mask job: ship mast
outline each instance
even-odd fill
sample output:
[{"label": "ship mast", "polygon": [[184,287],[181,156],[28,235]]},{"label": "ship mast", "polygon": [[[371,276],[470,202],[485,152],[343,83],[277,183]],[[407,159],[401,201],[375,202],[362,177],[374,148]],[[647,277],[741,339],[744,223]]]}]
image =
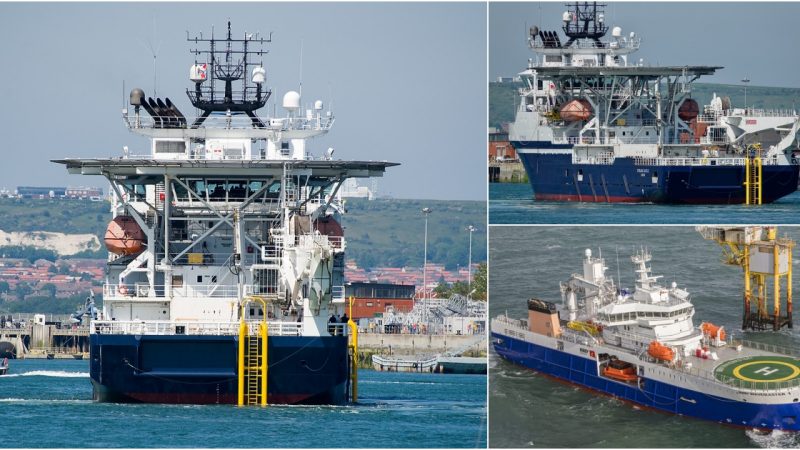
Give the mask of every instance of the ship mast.
[{"label": "ship mast", "polygon": [[[187,30],[187,41],[195,43],[208,43],[208,49],[190,49],[195,56],[206,55],[206,63],[199,63],[197,57],[190,73],[190,78],[195,84],[194,90],[187,89],[186,93],[193,105],[203,112],[191,126],[197,129],[211,113],[220,112],[230,116],[237,113],[243,113],[250,117],[254,128],[264,128],[265,124],[255,115],[255,111],[264,107],[271,94],[271,90],[264,90],[266,75],[262,60],[257,64],[251,61],[253,57],[262,56],[269,52],[262,49],[263,44],[271,42],[271,33],[267,39],[259,37],[259,33],[245,33],[242,39],[233,39],[230,20],[228,21],[226,37],[220,41],[214,37],[213,30],[211,38],[203,38],[202,34],[190,38]],[[234,92],[233,83],[238,80],[242,81],[241,90]],[[216,88],[217,81],[224,84],[224,90],[220,92]],[[248,75],[252,71],[252,79],[248,83]]]}]

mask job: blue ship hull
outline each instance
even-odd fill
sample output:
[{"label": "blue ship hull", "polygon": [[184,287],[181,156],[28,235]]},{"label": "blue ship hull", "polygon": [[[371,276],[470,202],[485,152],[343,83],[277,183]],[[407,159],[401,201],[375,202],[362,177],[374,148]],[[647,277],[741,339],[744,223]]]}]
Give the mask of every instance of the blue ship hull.
[{"label": "blue ship hull", "polygon": [[[573,164],[571,155],[557,154],[520,153],[519,155],[528,175],[536,200],[595,202],[636,202],[706,204],[741,204],[745,202],[745,171],[743,166],[659,166],[635,165],[633,158],[617,158],[613,164]],[[769,203],[797,191],[799,165],[763,165],[762,202]]]},{"label": "blue ship hull", "polygon": [[[93,334],[90,338],[90,375],[94,390],[94,400],[106,402],[130,402],[208,404],[237,404],[237,379],[238,336],[132,335],[113,335]],[[268,343],[268,402],[272,404],[344,404],[347,400],[349,361],[346,336],[313,337],[289,336],[270,336]]]},{"label": "blue ship hull", "polygon": [[639,385],[620,382],[599,376],[596,362],[592,359],[584,358],[498,334],[492,333],[495,353],[511,362],[564,381],[646,407],[670,413],[689,416],[735,426],[764,429],[780,429],[790,431],[800,431],[800,403],[780,404],[774,405],[745,403],[717,397],[650,379],[641,378]]}]

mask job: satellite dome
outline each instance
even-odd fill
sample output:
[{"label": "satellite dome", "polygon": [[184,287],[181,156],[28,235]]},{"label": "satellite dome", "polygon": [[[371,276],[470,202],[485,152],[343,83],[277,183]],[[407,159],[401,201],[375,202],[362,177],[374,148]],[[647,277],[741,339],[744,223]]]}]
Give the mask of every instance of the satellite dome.
[{"label": "satellite dome", "polygon": [[616,26],[612,28],[612,37],[619,38],[622,36],[622,28],[618,26]]},{"label": "satellite dome", "polygon": [[592,253],[591,249],[586,249],[585,252],[585,256],[588,258],[590,258],[592,254]]},{"label": "satellite dome", "polygon": [[262,84],[265,82],[266,78],[266,71],[263,67],[259,66],[253,69],[252,74],[252,81],[257,84]]},{"label": "satellite dome", "polygon": [[142,106],[145,96],[145,94],[143,90],[139,88],[133,88],[130,93],[130,104],[136,106]]},{"label": "satellite dome", "polygon": [[300,94],[295,91],[289,91],[284,95],[283,100],[283,104],[282,102],[284,108],[290,111],[297,111],[300,107]]},{"label": "satellite dome", "polygon": [[323,108],[323,103],[321,100],[317,100],[314,104],[314,109],[318,111],[322,110]]}]

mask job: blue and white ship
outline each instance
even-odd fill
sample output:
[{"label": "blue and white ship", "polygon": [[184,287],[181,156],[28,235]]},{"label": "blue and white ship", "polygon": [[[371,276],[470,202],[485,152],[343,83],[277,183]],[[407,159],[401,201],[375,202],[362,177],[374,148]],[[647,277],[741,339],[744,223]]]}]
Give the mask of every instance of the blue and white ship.
[{"label": "blue and white ship", "polygon": [[297,91],[286,92],[281,103],[287,115],[262,118],[257,113],[271,96],[263,66],[264,44],[272,40],[250,32],[234,38],[229,23],[224,37],[190,37],[189,42],[209,47],[192,51],[196,58],[189,71],[193,87],[186,92],[199,117],[189,119],[168,99],[147,98],[140,88],[130,93],[131,110],[123,110],[123,120],[132,133],[149,138],[150,148],[139,152],[125,148],[121,157],[59,160],[71,173],[104,176],[110,183],[112,220],[104,238],[110,253],[102,309],[91,322],[90,374],[96,400],[129,402],[259,404],[340,404],[354,398],[355,325],[347,320],[344,284],[344,253],[347,245],[339,217],[344,211],[339,189],[347,179],[382,176],[390,162],[333,160],[333,148],[311,155],[307,141],[330,131],[335,119],[319,100],[306,104]]},{"label": "blue and white ship", "polygon": [[606,274],[605,261],[586,250],[582,271],[561,284],[562,306],[536,299],[528,300],[528,317],[520,320],[502,314],[491,321],[491,332],[494,351],[502,358],[545,375],[648,408],[748,428],[800,431],[800,353],[789,349],[731,339],[722,327],[707,322],[696,328],[693,323],[694,309],[688,292],[673,282],[669,287],[661,286],[648,265],[652,256],[644,249],[631,257],[637,276],[634,290],[621,289]]},{"label": "blue and white ship", "polygon": [[793,153],[798,149],[797,137],[800,130],[800,118],[796,111],[755,109],[748,106],[734,107],[729,97],[716,97],[702,109],[692,95],[692,85],[699,77],[713,75],[721,66],[650,66],[630,58],[639,48],[642,40],[634,32],[626,36],[618,25],[611,28],[610,39],[602,4],[577,2],[568,6],[562,17],[563,42],[557,31],[546,31],[531,26],[528,42],[535,55],[519,75],[523,85],[515,120],[509,127],[509,138],[527,172],[536,200],[596,202],[721,203],[768,203],[795,192],[798,182],[798,165]]}]

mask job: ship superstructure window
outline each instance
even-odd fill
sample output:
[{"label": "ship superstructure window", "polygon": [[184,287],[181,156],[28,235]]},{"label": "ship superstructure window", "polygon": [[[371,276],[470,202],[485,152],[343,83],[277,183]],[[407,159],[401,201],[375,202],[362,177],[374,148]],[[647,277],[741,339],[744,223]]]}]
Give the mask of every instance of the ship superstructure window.
[{"label": "ship superstructure window", "polygon": [[186,149],[186,143],[183,141],[155,141],[155,152],[158,154],[171,153],[169,154],[181,153],[185,153]]}]

